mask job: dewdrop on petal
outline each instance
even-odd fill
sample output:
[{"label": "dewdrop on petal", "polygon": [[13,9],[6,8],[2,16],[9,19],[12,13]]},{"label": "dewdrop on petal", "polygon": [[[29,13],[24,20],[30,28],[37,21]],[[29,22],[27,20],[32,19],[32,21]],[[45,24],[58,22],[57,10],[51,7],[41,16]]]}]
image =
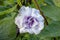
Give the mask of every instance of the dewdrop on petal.
[{"label": "dewdrop on petal", "polygon": [[28,7],[22,6],[19,11],[19,13],[15,19],[15,23],[19,29],[19,32],[22,33],[27,33],[27,32],[31,34],[39,34],[44,27],[44,19],[40,14],[39,10],[36,10],[38,9]]}]

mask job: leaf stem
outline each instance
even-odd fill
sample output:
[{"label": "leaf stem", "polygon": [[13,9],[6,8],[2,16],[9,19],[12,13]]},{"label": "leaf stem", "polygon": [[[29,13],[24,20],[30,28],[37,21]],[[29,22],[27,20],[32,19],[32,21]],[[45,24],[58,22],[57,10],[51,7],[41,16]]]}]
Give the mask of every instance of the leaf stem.
[{"label": "leaf stem", "polygon": [[46,25],[48,25],[47,19],[46,18],[41,10],[41,9],[36,0],[32,0],[35,5],[38,10],[39,8],[40,13],[44,18]]}]

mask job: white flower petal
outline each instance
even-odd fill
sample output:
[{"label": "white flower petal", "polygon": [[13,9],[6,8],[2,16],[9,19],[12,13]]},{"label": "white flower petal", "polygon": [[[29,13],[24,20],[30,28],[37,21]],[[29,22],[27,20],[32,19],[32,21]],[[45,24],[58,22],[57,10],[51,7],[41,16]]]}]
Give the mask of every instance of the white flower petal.
[{"label": "white flower petal", "polygon": [[23,21],[22,23],[23,20],[23,17],[21,16],[17,16],[15,19],[15,23],[18,27],[19,28],[23,27],[22,26]]},{"label": "white flower petal", "polygon": [[32,34],[35,33],[31,30],[33,29],[26,29],[28,33]]},{"label": "white flower petal", "polygon": [[36,34],[39,34],[44,27],[44,23],[41,22],[40,24],[32,27],[32,31]]},{"label": "white flower petal", "polygon": [[38,20],[43,21],[44,21],[44,19],[40,13],[39,10],[32,8],[32,15],[31,13],[32,16],[37,18]]},{"label": "white flower petal", "polygon": [[25,33],[27,32],[31,34],[35,33],[31,30],[33,29],[25,29],[25,27],[24,27],[20,29],[19,30],[20,33]]},{"label": "white flower petal", "polygon": [[22,33],[26,33],[27,32],[24,27],[18,30],[20,31],[18,32]]},{"label": "white flower petal", "polygon": [[42,30],[44,27],[44,22],[40,22],[39,25],[40,30]]},{"label": "white flower petal", "polygon": [[20,14],[24,16],[26,15],[27,16],[31,15],[31,13],[32,9],[30,7],[26,7],[25,6],[21,7],[21,9],[19,11]]},{"label": "white flower petal", "polygon": [[33,28],[32,30],[34,33],[35,34],[39,34],[41,31],[39,27],[38,26],[38,30],[37,28]]},{"label": "white flower petal", "polygon": [[37,10],[33,8],[32,9],[32,14],[30,14],[34,17],[40,17],[40,14],[39,10]]}]

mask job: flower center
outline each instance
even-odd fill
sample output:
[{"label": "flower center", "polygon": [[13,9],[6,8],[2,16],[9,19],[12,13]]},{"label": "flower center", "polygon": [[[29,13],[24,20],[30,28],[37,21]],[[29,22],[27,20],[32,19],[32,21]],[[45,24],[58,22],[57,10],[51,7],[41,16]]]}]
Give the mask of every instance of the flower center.
[{"label": "flower center", "polygon": [[31,28],[36,20],[37,22],[39,21],[35,18],[31,16],[27,16],[29,17],[25,17],[24,20],[25,20],[24,23],[26,26],[26,28]]},{"label": "flower center", "polygon": [[31,27],[32,26],[34,22],[34,18],[32,17],[27,17],[27,19],[26,23]]}]

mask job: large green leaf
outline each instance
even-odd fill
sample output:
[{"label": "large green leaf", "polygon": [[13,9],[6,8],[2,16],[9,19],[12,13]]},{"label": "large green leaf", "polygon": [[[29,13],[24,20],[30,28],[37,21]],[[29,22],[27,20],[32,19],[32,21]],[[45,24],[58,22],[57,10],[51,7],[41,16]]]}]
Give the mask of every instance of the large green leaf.
[{"label": "large green leaf", "polygon": [[53,22],[46,27],[45,28],[40,34],[41,39],[42,38],[47,37],[59,37],[60,35],[60,21],[56,22],[58,21],[54,22],[56,21]]},{"label": "large green leaf", "polygon": [[54,5],[53,1],[51,0],[44,0],[46,4],[47,3],[49,5]]},{"label": "large green leaf", "polygon": [[53,0],[54,4],[58,7],[60,7],[60,0]]},{"label": "large green leaf", "polygon": [[14,40],[16,36],[16,25],[14,24],[14,20],[11,18],[4,18],[4,19],[0,21],[0,40]]},{"label": "large green leaf", "polygon": [[60,8],[59,8],[55,6],[43,6],[41,7],[43,12],[44,12],[45,16],[46,16],[54,20],[55,21],[60,21]]}]

